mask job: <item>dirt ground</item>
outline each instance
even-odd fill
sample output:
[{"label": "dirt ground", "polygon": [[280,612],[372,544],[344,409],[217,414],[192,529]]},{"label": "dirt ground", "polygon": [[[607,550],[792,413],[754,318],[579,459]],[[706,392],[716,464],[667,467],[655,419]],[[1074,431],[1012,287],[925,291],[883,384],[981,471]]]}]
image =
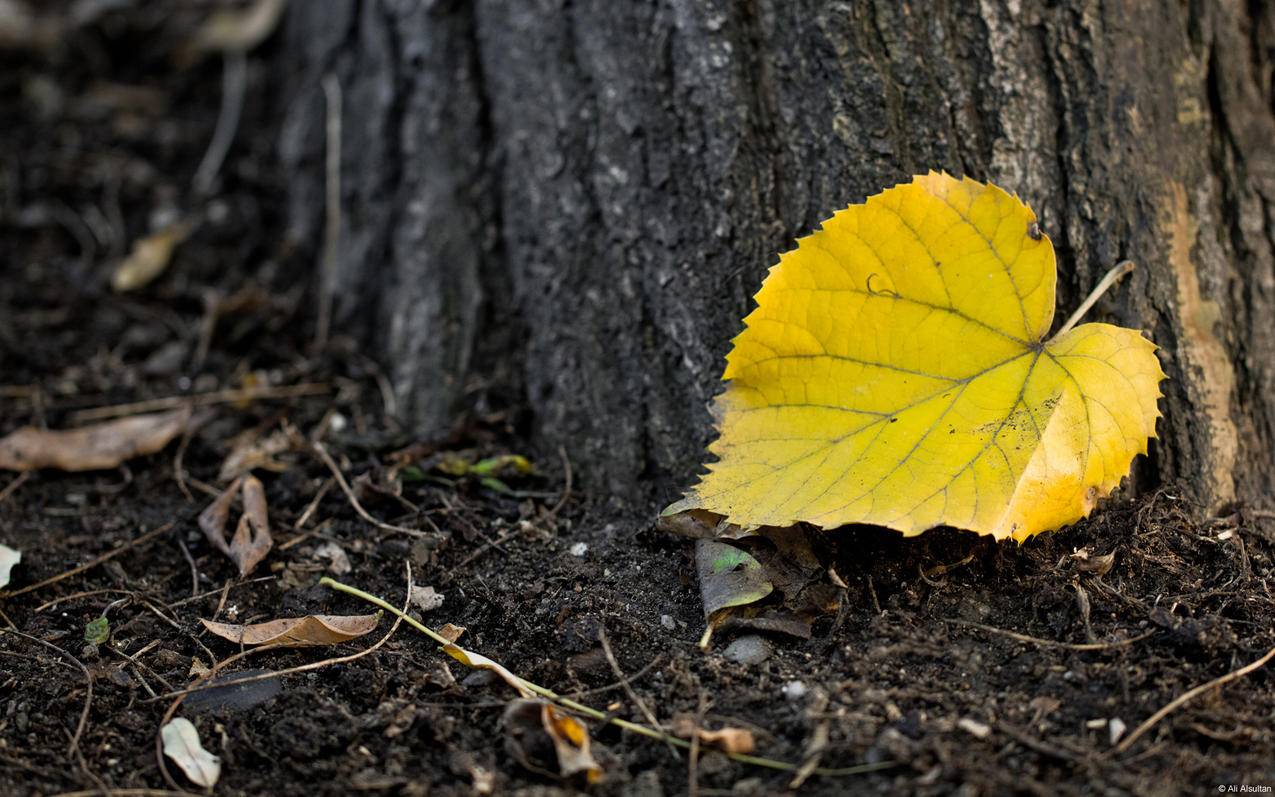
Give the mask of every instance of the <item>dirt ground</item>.
[{"label": "dirt ground", "polygon": [[[335,542],[351,562],[342,580],[401,605],[407,564],[444,599],[421,619],[466,627],[461,644],[497,659],[521,676],[621,718],[751,729],[762,757],[800,764],[817,751],[824,769],[876,765],[856,774],[813,774],[800,789],[806,794],[880,793],[1199,794],[1275,785],[1275,664],[1185,701],[1126,746],[1117,743],[1183,693],[1258,660],[1275,646],[1275,520],[1258,508],[1232,507],[1213,519],[1172,487],[1110,502],[1089,521],[1018,547],[946,530],[909,540],[869,527],[830,534],[825,558],[843,582],[838,609],[815,620],[810,638],[766,636],[764,662],[737,663],[722,652],[739,633],[720,631],[707,654],[696,646],[704,627],[691,542],[655,530],[651,509],[632,510],[570,487],[560,454],[528,447],[519,424],[528,408],[507,406],[468,419],[447,439],[421,439],[390,421],[376,356],[339,339],[316,353],[312,258],[282,243],[281,176],[272,153],[279,98],[269,95],[269,44],[249,57],[245,103],[235,142],[206,194],[190,187],[219,114],[221,58],[182,62],[175,57],[202,7],[191,3],[189,20],[161,4],[79,3],[93,12],[49,41],[0,42],[0,252],[0,436],[24,425],[70,427],[90,408],[246,387],[322,385],[309,395],[208,404],[209,418],[184,441],[106,472],[0,475],[0,541],[24,553],[8,590],[18,592],[126,546],[109,560],[0,602],[0,794],[200,792],[170,762],[168,782],[157,764],[156,737],[174,691],[239,648],[204,631],[199,619],[244,622],[310,613],[365,614],[369,605],[316,583],[333,565],[318,551]],[[501,715],[514,694],[502,681],[448,659],[425,637],[403,625],[384,646],[363,657],[242,687],[195,693],[180,708],[224,766],[216,794],[560,794],[638,795],[783,793],[794,774],[732,760],[705,743],[693,754],[588,720],[603,779],[590,787],[528,771],[508,748]],[[359,517],[324,462],[304,445],[281,455],[276,469],[262,469],[276,547],[245,580],[197,526],[236,436],[287,426],[322,440],[372,516],[419,533],[381,529]],[[161,278],[137,292],[113,293],[109,277],[134,241],[175,218],[196,222]],[[388,616],[375,633],[339,647],[267,651],[227,665],[225,672],[278,670],[359,652],[389,630]],[[506,477],[509,492],[445,471],[448,456],[527,455],[537,473]],[[85,625],[105,615],[110,640],[87,644]],[[387,476],[394,462],[410,462],[396,497]]]}]

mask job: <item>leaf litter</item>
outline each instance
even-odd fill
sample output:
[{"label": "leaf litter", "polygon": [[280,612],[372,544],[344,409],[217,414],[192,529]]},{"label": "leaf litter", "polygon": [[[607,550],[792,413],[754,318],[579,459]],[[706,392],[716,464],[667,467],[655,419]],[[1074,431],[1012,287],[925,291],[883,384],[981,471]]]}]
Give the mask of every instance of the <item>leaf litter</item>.
[{"label": "leaf litter", "polygon": [[[199,516],[198,523],[207,540],[236,564],[241,578],[246,576],[267,556],[273,545],[268,518],[268,512],[263,483],[253,475],[237,478]],[[243,511],[238,521],[234,535],[228,542],[225,535],[235,497],[242,497]]]},{"label": "leaf litter", "polygon": [[201,421],[188,407],[167,412],[133,416],[68,430],[51,430],[25,426],[0,439],[0,468],[18,471],[25,471],[49,468],[72,472],[111,469],[130,459],[155,453],[163,449],[175,438]]},{"label": "leaf litter", "polygon": [[282,647],[297,647],[335,645],[350,641],[373,631],[379,622],[380,614],[350,616],[310,615],[299,618],[284,618],[246,625],[217,622],[201,619],[203,626],[217,636],[243,646],[272,645]]}]

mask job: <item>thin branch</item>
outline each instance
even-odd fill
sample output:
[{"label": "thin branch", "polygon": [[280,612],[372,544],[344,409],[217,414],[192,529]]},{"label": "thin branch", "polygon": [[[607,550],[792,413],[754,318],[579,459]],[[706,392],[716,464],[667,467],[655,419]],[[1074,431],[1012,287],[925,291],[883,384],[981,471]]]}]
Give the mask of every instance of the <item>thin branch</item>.
[{"label": "thin branch", "polygon": [[87,563],[44,580],[17,590],[6,592],[0,592],[0,598],[8,598],[34,591],[66,579],[97,566],[128,550],[147,542],[173,529],[176,524],[173,520],[130,541],[119,546]]},{"label": "thin branch", "polygon": [[32,635],[27,634],[14,628],[0,631],[0,634],[11,633],[42,645],[63,657],[80,669],[85,678],[86,688],[86,695],[84,704],[76,730],[71,738],[69,753],[78,753],[80,740],[86,727],[93,698],[93,675],[84,664],[74,657],[54,644]]},{"label": "thin branch", "polygon": [[[551,690],[522,678],[502,667],[501,669],[510,674],[522,688],[574,712],[654,740],[668,743],[690,750],[692,742],[640,724],[621,719],[558,694]],[[397,615],[405,622],[437,643],[443,651],[458,661],[463,657],[477,658],[488,662],[492,660],[461,648],[429,627],[378,597],[357,588],[325,576],[320,579],[319,584],[354,596]],[[799,770],[799,765],[762,757],[725,751],[726,757],[739,762],[780,771],[793,772]],[[823,776],[850,776],[890,768],[896,765],[893,760],[838,769],[816,768],[813,773]]]},{"label": "thin branch", "polygon": [[207,194],[217,175],[233,142],[238,127],[245,96],[247,64],[246,53],[238,49],[230,49],[223,54],[223,83],[220,109],[215,129],[207,150],[197,169],[193,182],[197,194]]},{"label": "thin branch", "polygon": [[73,423],[83,423],[188,406],[197,407],[259,400],[291,398],[329,393],[331,389],[326,383],[301,383],[296,385],[266,386],[221,390],[208,393],[166,397],[122,404],[75,411],[69,414]]},{"label": "thin branch", "polygon": [[1126,260],[1119,263],[1107,272],[1098,284],[1084,301],[1066,321],[1054,337],[1056,338],[1070,331],[1103,295],[1120,279],[1135,269],[1135,264],[1131,261]]},{"label": "thin branch", "polygon": [[1218,678],[1189,690],[1168,703],[1140,725],[1112,750],[1117,754],[1122,753],[1129,749],[1133,743],[1169,714],[1196,697],[1232,681],[1242,678],[1264,666],[1275,657],[1274,647],[1258,660]]},{"label": "thin branch", "polygon": [[358,515],[367,522],[383,530],[429,539],[438,539],[436,534],[394,525],[377,519],[368,512],[359,501],[339,467],[322,443],[316,441],[311,444],[312,449],[321,460],[329,469],[337,483],[346,496],[351,506]]},{"label": "thin branch", "polygon": [[942,621],[952,624],[970,627],[1019,641],[1045,647],[1061,648],[1078,651],[1097,651],[1128,646],[1153,636],[1157,631],[1150,631],[1134,637],[1107,643],[1070,643],[1034,637],[1003,629],[974,622],[950,618],[946,618]]}]

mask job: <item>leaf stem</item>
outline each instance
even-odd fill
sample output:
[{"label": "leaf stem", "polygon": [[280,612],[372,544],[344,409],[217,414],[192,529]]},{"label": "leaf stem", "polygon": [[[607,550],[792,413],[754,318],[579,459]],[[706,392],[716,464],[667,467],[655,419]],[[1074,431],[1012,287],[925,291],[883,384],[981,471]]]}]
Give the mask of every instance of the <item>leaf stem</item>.
[{"label": "leaf stem", "polygon": [[[565,708],[645,737],[687,749],[692,746],[689,741],[638,723],[611,716],[606,713],[560,695],[550,689],[531,682],[515,674],[518,681],[530,691]],[[332,589],[352,595],[388,611],[428,637],[444,649],[450,646],[455,649],[455,645],[438,633],[377,596],[325,576],[320,579],[319,583]],[[782,771],[797,771],[799,765],[762,757],[731,752],[726,752],[727,757],[742,763]],[[888,768],[896,764],[891,761],[841,768],[816,768],[813,773],[825,776],[846,776],[860,774]],[[470,652],[462,651],[468,656]]]},{"label": "leaf stem", "polygon": [[1120,279],[1135,269],[1135,265],[1132,261],[1126,260],[1117,264],[1107,272],[1097,285],[1084,301],[1066,321],[1054,337],[1055,339],[1071,330],[1102,296]]}]

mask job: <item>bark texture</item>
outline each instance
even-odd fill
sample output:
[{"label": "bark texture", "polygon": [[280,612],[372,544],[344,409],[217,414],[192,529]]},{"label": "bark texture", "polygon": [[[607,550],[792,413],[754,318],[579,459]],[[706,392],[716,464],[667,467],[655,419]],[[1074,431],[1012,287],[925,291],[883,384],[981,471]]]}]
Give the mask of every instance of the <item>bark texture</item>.
[{"label": "bark texture", "polygon": [[712,432],[705,405],[717,388],[723,356],[775,256],[837,209],[929,168],[967,174],[1013,189],[1034,207],[1058,251],[1060,322],[1109,266],[1128,257],[1141,267],[1089,316],[1147,330],[1162,349],[1167,373],[1160,440],[1140,471],[1141,486],[1182,477],[1211,505],[1270,498],[1275,457],[1275,11],[1265,3],[1065,0],[1053,3],[764,0],[493,0],[424,2],[347,0],[290,5],[283,50],[290,100],[280,153],[296,174],[289,234],[307,246],[322,240],[325,74],[337,75],[343,90],[341,240],[335,282],[337,326],[373,342],[387,363],[405,415],[424,430],[438,431],[495,390],[524,398],[548,450],[562,443],[590,485],[636,501],[669,500],[692,480]]}]

